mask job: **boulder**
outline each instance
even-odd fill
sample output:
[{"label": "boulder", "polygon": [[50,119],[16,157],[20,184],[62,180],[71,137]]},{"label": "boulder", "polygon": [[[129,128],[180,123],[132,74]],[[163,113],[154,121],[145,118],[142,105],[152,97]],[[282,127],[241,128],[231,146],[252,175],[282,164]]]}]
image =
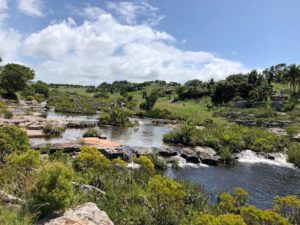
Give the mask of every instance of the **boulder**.
[{"label": "boulder", "polygon": [[207,147],[201,147],[199,146],[195,148],[195,150],[200,159],[203,164],[212,165],[217,165],[219,161],[219,157],[216,155],[216,151],[214,149]]},{"label": "boulder", "polygon": [[62,216],[44,223],[44,225],[113,225],[113,223],[109,218],[105,212],[100,210],[96,205],[97,204],[91,203],[89,202],[82,205],[78,206],[74,209],[69,210]]}]

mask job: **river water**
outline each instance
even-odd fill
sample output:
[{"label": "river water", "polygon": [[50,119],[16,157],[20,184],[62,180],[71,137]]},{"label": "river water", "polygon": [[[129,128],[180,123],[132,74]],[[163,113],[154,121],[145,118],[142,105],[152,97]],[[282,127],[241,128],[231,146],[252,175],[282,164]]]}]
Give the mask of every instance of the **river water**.
[{"label": "river water", "polygon": [[[250,201],[249,203],[261,208],[271,208],[273,199],[276,196],[296,195],[300,198],[300,170],[295,168],[291,164],[287,163],[284,157],[276,159],[276,161],[264,159],[251,152],[245,152],[240,157],[240,162],[233,166],[227,167],[219,166],[217,167],[202,165],[201,164],[196,167],[192,167],[188,164],[183,168],[177,170],[169,168],[166,172],[167,175],[176,179],[180,179],[192,181],[202,185],[213,199],[219,193],[225,191],[231,191],[236,186],[242,187],[250,194]],[[127,128],[123,129],[111,127],[101,127],[100,129],[109,140],[113,140],[125,145],[133,146],[156,147],[163,147],[162,138],[164,134],[171,130],[171,128],[153,125],[149,120],[140,120],[140,126],[135,128]],[[49,142],[54,143],[70,140],[75,140],[82,137],[84,130],[76,129],[67,129],[63,136],[51,139],[37,138],[31,139],[32,144],[37,144]],[[97,116],[82,116],[59,114],[52,112],[48,114],[48,119],[76,120],[93,122],[97,120]]]}]

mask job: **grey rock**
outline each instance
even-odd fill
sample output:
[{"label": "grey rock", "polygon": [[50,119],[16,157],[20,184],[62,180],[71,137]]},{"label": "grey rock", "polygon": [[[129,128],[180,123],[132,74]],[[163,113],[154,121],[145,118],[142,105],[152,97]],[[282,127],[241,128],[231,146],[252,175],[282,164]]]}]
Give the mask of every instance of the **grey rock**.
[{"label": "grey rock", "polygon": [[74,209],[69,210],[62,216],[44,223],[44,225],[113,225],[113,223],[109,218],[106,213],[106,212],[100,210],[96,205],[97,204],[91,203],[90,202],[79,206]]}]

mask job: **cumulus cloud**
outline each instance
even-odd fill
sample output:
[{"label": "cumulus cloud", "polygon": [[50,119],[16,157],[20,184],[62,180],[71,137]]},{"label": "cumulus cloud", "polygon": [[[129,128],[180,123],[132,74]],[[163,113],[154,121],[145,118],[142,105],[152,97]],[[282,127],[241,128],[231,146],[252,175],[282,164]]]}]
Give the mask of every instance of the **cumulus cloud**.
[{"label": "cumulus cloud", "polygon": [[42,9],[42,4],[41,0],[18,0],[18,9],[23,13],[29,16],[38,17],[43,17],[44,15]]},{"label": "cumulus cloud", "polygon": [[117,17],[108,11],[96,7],[88,6],[81,10],[81,14],[84,18],[84,22],[78,23],[71,17],[59,22],[53,22],[43,29],[29,35],[22,43],[23,49],[23,53],[31,57],[33,63],[38,60],[38,64],[30,65],[36,70],[38,78],[48,82],[59,83],[98,84],[104,81],[125,80],[138,82],[158,79],[183,82],[190,79],[198,79],[207,80],[211,78],[221,79],[230,74],[246,71],[246,69],[241,63],[224,59],[212,53],[201,51],[188,51],[182,50],[176,47],[177,40],[171,35],[158,30],[146,23],[130,24],[125,24]]}]

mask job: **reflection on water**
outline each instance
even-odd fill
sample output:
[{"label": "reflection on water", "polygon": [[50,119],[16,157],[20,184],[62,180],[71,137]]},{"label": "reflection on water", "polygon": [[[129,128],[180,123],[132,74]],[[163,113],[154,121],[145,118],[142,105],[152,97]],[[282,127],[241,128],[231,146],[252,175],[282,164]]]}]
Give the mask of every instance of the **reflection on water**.
[{"label": "reflection on water", "polygon": [[150,121],[142,120],[141,119],[139,127],[130,128],[126,128],[106,127],[102,127],[100,128],[106,137],[110,140],[116,141],[122,144],[131,146],[154,147],[162,147],[163,143],[162,139],[164,134],[170,131],[170,128],[161,126],[154,126]]},{"label": "reflection on water", "polygon": [[73,114],[63,113],[59,113],[52,111],[48,111],[47,114],[47,119],[52,120],[69,120],[76,121],[93,122],[98,122],[98,119],[99,115],[87,115]]},{"label": "reflection on water", "polygon": [[167,174],[173,178],[189,180],[203,185],[210,194],[217,194],[223,191],[231,191],[235,187],[243,187],[250,195],[250,204],[253,204],[261,208],[268,208],[272,207],[272,202],[275,196],[296,195],[300,197],[300,171],[298,170],[286,167],[281,167],[265,164],[258,164],[238,163],[237,165],[230,167],[214,167],[186,168],[178,170],[168,169]]},{"label": "reflection on water", "polygon": [[[170,131],[170,128],[162,126],[153,125],[150,120],[139,120],[139,126],[137,127],[122,128],[114,127],[109,127],[105,126],[99,128],[102,133],[110,140],[112,140],[124,145],[134,146],[149,147],[162,147],[163,143],[162,139],[164,134]],[[32,145],[36,145],[46,143],[61,143],[67,141],[71,141],[81,139],[86,129],[66,129],[66,130],[61,137],[48,138],[32,138],[31,141]],[[66,114],[51,112],[49,112],[47,118],[54,120],[67,120],[89,122],[98,122],[98,115],[82,115]]]}]

